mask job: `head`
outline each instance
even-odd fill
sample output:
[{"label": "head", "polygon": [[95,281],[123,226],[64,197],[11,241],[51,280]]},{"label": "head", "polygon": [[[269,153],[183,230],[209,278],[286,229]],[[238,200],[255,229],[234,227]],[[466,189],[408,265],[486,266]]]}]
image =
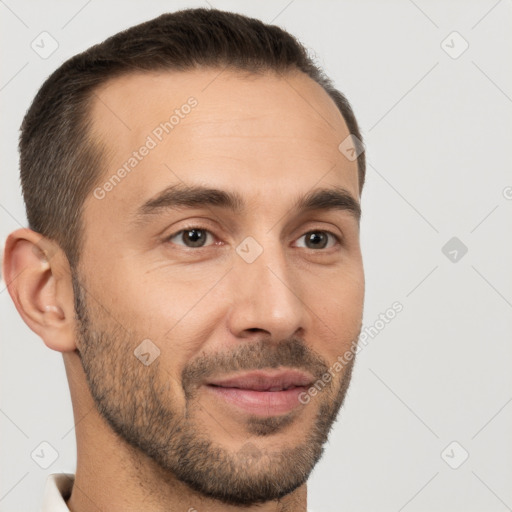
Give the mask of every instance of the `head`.
[{"label": "head", "polygon": [[[244,505],[282,498],[304,484],[319,458],[345,397],[355,359],[336,367],[340,357],[355,346],[361,328],[364,294],[364,276],[359,240],[360,199],[365,175],[364,151],[352,159],[339,147],[352,137],[362,138],[350,104],[308,56],[303,46],[286,31],[243,16],[215,10],[193,9],[165,15],[126,30],[68,60],[45,81],[23,121],[20,140],[22,186],[30,229],[11,235],[6,246],[5,275],[31,268],[8,287],[23,318],[50,348],[63,352],[67,370],[73,374],[72,394],[89,393],[102,419],[130,449],[199,493],[228,503]],[[268,378],[287,370],[302,374],[302,400],[290,390],[260,407],[213,384],[250,371],[266,372]]]}]

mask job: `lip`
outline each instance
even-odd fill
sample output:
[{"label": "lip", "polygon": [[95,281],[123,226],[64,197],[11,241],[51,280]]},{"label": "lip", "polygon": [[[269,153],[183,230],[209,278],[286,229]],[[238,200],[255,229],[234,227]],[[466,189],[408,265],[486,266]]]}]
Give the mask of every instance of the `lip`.
[{"label": "lip", "polygon": [[314,378],[310,373],[295,370],[267,371],[257,370],[222,379],[214,379],[207,382],[207,384],[228,388],[235,388],[252,390],[257,391],[277,391],[277,388],[284,389],[290,387],[300,387],[312,385]]},{"label": "lip", "polygon": [[314,382],[314,378],[311,374],[297,370],[289,370],[274,372],[258,370],[221,379],[214,379],[205,383],[205,387],[218,398],[238,408],[256,415],[267,416],[285,414],[300,405],[299,396]]}]

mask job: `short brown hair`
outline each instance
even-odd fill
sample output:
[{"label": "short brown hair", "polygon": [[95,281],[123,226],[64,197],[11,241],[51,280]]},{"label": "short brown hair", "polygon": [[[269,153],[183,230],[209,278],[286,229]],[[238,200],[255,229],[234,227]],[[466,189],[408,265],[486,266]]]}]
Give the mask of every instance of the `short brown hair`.
[{"label": "short brown hair", "polygon": [[[167,13],[121,32],[67,60],[44,82],[23,119],[19,144],[21,180],[29,227],[44,236],[56,241],[66,254],[72,268],[78,264],[81,238],[81,209],[86,198],[101,175],[102,150],[91,137],[90,105],[94,90],[111,78],[136,71],[153,71],[166,70],[185,71],[197,68],[228,68],[256,73],[266,71],[283,72],[300,70],[324,88],[336,104],[346,123],[350,133],[362,139],[352,108],[345,97],[313,62],[304,46],[294,37],[282,29],[242,15],[213,9],[198,8]],[[363,151],[358,157],[359,190],[362,191],[365,175],[365,156]]]}]

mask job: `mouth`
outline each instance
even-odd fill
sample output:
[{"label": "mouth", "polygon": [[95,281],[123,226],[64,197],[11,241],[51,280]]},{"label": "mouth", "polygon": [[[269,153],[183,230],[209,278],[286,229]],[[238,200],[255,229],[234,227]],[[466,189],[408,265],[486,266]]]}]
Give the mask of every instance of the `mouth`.
[{"label": "mouth", "polygon": [[296,370],[282,370],[277,372],[263,371],[254,371],[222,379],[215,379],[205,383],[206,388],[219,399],[238,409],[260,416],[271,416],[285,414],[302,404],[299,400],[300,394],[304,392],[313,384],[314,378],[311,374]]}]

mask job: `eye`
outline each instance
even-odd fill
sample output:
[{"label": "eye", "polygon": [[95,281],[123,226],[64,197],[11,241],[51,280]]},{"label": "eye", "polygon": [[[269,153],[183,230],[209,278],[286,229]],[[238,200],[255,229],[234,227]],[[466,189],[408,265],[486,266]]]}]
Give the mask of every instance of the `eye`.
[{"label": "eye", "polygon": [[177,245],[183,245],[189,248],[197,248],[204,247],[208,238],[208,234],[212,239],[213,237],[211,232],[207,230],[200,227],[191,227],[179,231],[167,238],[167,242],[168,241]]},{"label": "eye", "polygon": [[[340,243],[340,238],[336,235],[328,231],[317,230],[308,232],[298,239],[299,240],[305,237],[305,244],[303,247],[310,249],[322,249],[329,248],[333,247],[336,243]],[[334,244],[329,247],[326,246],[329,242],[329,237],[334,240]]]}]

